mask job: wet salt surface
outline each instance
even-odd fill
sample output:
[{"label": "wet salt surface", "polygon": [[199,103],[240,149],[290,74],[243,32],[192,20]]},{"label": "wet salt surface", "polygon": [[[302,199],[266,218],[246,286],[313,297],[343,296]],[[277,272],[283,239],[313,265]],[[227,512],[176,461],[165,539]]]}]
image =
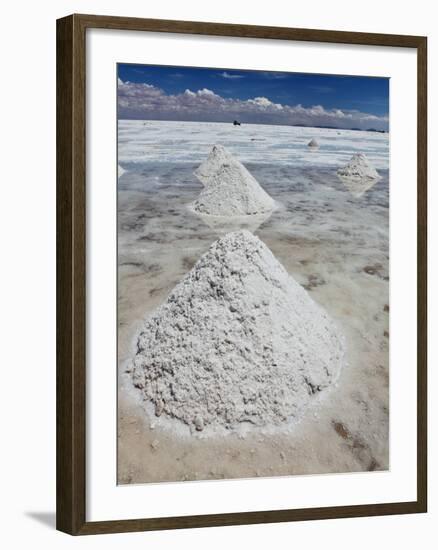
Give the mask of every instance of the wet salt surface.
[{"label": "wet salt surface", "polygon": [[[337,162],[303,163],[302,167],[266,162],[258,164],[244,160],[245,165],[278,205],[270,218],[247,222],[287,270],[341,326],[347,340],[348,360],[336,388],[298,424],[287,432],[250,434],[241,439],[237,434],[216,438],[188,437],[161,426],[160,420],[146,411],[123,368],[140,320],[163,302],[175,285],[219,235],[236,228],[221,220],[208,224],[187,207],[203,189],[192,173],[201,160],[169,163],[158,159],[126,163],[121,156],[118,161],[129,170],[120,177],[118,185],[119,232],[118,311],[119,333],[119,418],[118,483],[131,483],[381,470],[388,469],[388,436],[389,376],[388,353],[389,326],[388,203],[388,171],[379,167],[382,179],[358,197],[353,195],[336,175]],[[203,143],[206,154],[212,143]]]}]

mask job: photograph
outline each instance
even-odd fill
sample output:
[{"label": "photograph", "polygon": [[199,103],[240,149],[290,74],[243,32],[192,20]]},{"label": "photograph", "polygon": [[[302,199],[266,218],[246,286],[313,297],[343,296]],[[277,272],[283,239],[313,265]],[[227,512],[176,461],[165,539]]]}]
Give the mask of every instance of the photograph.
[{"label": "photograph", "polygon": [[118,485],[186,481],[388,471],[389,467],[389,126],[389,78],[377,77],[117,63],[117,228],[118,416],[117,479]]},{"label": "photograph", "polygon": [[438,32],[430,2],[403,9],[395,1],[359,7],[345,0],[286,3],[280,0],[264,3],[165,1],[19,2],[2,5],[4,53],[2,130],[4,146],[2,211],[4,264],[1,304],[4,337],[2,461],[2,538],[4,549],[78,550],[112,549],[263,550],[295,546],[308,550],[430,549],[438,523],[438,502],[433,465],[438,461],[437,401],[429,398],[438,359],[438,339],[433,337],[434,282],[438,275],[433,238],[438,236],[438,215],[434,217],[430,170],[438,174],[438,155],[427,154],[438,149],[438,132],[430,132],[430,96],[437,87]]}]

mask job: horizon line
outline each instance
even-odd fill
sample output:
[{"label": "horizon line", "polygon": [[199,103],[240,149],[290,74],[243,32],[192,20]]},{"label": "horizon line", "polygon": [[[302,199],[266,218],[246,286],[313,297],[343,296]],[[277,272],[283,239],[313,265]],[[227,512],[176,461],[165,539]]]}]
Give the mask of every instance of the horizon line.
[{"label": "horizon line", "polygon": [[[321,125],[311,126],[309,125],[280,123],[276,124],[260,122],[250,122],[238,121],[240,125],[255,125],[278,126],[282,126],[302,128],[327,129],[338,130],[360,131],[363,132],[386,133],[390,133],[389,128],[385,130],[379,130],[372,127],[364,129],[358,128],[349,128],[334,126],[329,126]],[[117,121],[130,121],[153,122],[178,122],[201,123],[226,124],[233,125],[233,121],[201,120],[190,120],[172,119],[128,118],[121,118],[117,118]]]}]

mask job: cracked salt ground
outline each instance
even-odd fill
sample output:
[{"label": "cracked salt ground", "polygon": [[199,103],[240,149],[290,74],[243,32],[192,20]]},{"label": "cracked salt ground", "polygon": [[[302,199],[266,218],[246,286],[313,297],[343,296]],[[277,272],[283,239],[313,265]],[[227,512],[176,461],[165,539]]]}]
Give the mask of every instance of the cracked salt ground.
[{"label": "cracked salt ground", "polygon": [[344,357],[343,338],[338,328],[324,311],[286,271],[261,240],[247,230],[228,234],[215,242],[170,294],[166,302],[146,320],[138,338],[133,371],[134,385],[142,391],[144,398],[154,404],[156,416],[166,415],[179,420],[198,431],[232,430],[247,425],[258,427],[280,426],[300,418],[316,394],[326,390],[338,377]]}]

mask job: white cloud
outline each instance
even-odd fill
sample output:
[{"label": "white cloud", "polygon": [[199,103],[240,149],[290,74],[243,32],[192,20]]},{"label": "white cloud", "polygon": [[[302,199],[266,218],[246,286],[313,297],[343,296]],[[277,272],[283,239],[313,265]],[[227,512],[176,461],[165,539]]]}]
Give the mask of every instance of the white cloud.
[{"label": "white cloud", "polygon": [[275,72],[269,71],[265,71],[260,73],[263,77],[269,80],[273,80],[284,79],[288,77],[288,73]]},{"label": "white cloud", "polygon": [[212,91],[206,88],[202,88],[204,89],[198,91],[197,94],[197,95],[201,97],[204,96],[208,96],[212,97],[214,96],[219,97]]},{"label": "white cloud", "polygon": [[225,71],[221,73],[218,74],[222,77],[226,79],[241,79],[246,77],[243,75],[233,73],[229,73]]},{"label": "white cloud", "polygon": [[276,109],[283,109],[283,106],[280,104],[271,102],[268,98],[264,97],[255,97],[257,98],[247,100],[248,103],[251,104],[255,105],[264,109],[269,108],[267,107],[272,107]]},{"label": "white cloud", "polygon": [[237,119],[244,123],[255,123],[316,126],[330,126],[344,128],[359,128],[364,129],[373,128],[380,130],[388,128],[388,117],[382,117],[358,111],[335,108],[327,109],[320,105],[304,107],[300,104],[296,105],[289,105],[272,102],[269,98],[260,96],[246,100],[222,97],[210,89],[204,88],[197,91],[186,89],[183,93],[175,94],[168,94],[153,85],[142,83],[119,82],[118,92],[119,118],[127,118],[169,120],[230,121]]}]

